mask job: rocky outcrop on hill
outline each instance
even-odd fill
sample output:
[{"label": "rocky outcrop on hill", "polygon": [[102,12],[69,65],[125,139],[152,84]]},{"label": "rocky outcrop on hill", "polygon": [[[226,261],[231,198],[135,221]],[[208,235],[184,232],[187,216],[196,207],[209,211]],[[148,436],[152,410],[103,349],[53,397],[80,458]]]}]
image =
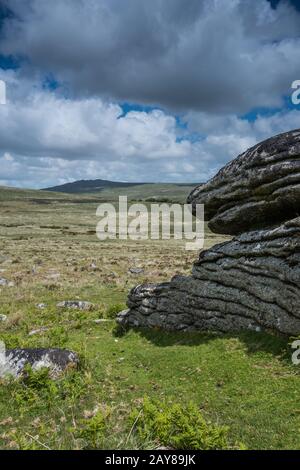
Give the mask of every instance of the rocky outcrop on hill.
[{"label": "rocky outcrop on hill", "polygon": [[225,233],[241,233],[230,241],[220,244],[200,253],[199,259],[194,264],[191,276],[176,276],[168,283],[139,285],[130,292],[128,299],[128,310],[121,312],[118,317],[118,322],[123,325],[164,328],[170,330],[206,330],[227,331],[271,329],[286,334],[300,334],[300,217],[297,217],[300,198],[300,130],[275,137],[253,147],[224,168],[207,184],[193,191],[188,200],[194,203],[205,203],[206,214],[211,217],[210,228]]},{"label": "rocky outcrop on hill", "polygon": [[194,204],[204,204],[206,217],[209,221],[209,227],[213,232],[236,235],[246,231],[278,224],[286,220],[296,217],[300,211],[300,130],[295,130],[271,138],[251,148],[229,163],[223,168],[207,183],[196,188],[188,198],[188,202]]},{"label": "rocky outcrop on hill", "polygon": [[169,283],[140,285],[134,288],[130,293],[128,299],[129,310],[123,312],[120,318],[121,323],[136,326],[162,327],[166,329],[186,330],[199,329],[226,331],[267,328],[290,334],[300,331],[300,217],[275,229],[250,232],[235,238],[231,241],[217,245],[209,250],[200,253],[199,260],[194,264],[192,276],[175,276]]}]

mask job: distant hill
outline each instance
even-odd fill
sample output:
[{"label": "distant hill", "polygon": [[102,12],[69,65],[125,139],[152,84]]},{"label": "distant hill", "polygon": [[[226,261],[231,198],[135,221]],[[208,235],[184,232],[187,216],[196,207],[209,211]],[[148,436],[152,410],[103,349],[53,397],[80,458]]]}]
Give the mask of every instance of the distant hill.
[{"label": "distant hill", "polygon": [[117,182],[98,179],[96,180],[82,180],[44,189],[43,191],[54,191],[57,193],[64,193],[78,195],[83,194],[109,201],[117,201],[120,196],[127,196],[129,200],[152,202],[158,201],[165,202],[185,202],[188,195],[198,184],[194,183],[187,184],[183,183],[139,183]]},{"label": "distant hill", "polygon": [[100,191],[104,189],[111,188],[123,188],[140,185],[149,184],[147,183],[139,183],[117,182],[107,180],[97,179],[95,180],[81,180],[56,186],[43,189],[43,190],[50,191],[69,193],[87,193]]}]

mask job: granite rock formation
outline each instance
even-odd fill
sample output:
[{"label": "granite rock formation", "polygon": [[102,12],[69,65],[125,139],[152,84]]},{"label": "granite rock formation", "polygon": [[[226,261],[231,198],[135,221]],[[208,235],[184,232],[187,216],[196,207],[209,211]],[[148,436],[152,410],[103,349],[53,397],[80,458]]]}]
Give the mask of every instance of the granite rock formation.
[{"label": "granite rock formation", "polygon": [[193,203],[204,203],[206,215],[210,218],[210,228],[214,231],[239,235],[227,242],[219,244],[200,253],[199,259],[194,264],[191,276],[176,276],[168,283],[139,285],[130,291],[128,298],[128,310],[119,313],[117,320],[121,325],[164,328],[170,330],[212,330],[226,332],[247,329],[257,330],[268,329],[291,335],[300,333],[300,218],[298,214],[300,199],[300,130],[280,135],[255,146],[224,167],[211,181],[192,192],[188,200]]},{"label": "granite rock formation", "polygon": [[204,204],[206,217],[209,221],[209,226],[212,231],[218,233],[235,235],[250,230],[276,225],[286,220],[296,217],[300,211],[300,129],[273,137],[251,148],[226,165],[209,182],[194,189],[188,198],[188,202],[194,204]]}]

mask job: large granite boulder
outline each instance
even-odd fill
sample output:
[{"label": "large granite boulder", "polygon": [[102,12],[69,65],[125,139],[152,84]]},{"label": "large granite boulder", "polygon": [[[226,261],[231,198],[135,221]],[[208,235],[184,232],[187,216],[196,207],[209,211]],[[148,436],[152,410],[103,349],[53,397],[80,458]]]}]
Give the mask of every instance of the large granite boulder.
[{"label": "large granite boulder", "polygon": [[227,165],[208,183],[195,189],[189,197],[189,203],[205,203],[205,212],[210,219],[209,226],[213,231],[238,235],[230,241],[220,244],[200,253],[199,259],[194,265],[191,276],[176,276],[168,283],[140,285],[132,289],[128,297],[128,310],[121,312],[117,320],[122,325],[165,328],[171,330],[214,330],[223,332],[247,329],[257,330],[268,329],[289,335],[300,334],[300,219],[299,214],[300,192],[300,129],[275,137],[255,146]]},{"label": "large granite boulder", "polygon": [[175,276],[169,283],[139,285],[130,292],[128,299],[128,310],[120,315],[119,320],[123,325],[148,327],[159,327],[171,330],[215,330],[224,332],[245,329],[257,330],[264,329],[275,330],[285,334],[300,334],[300,217],[285,223],[275,229],[250,232],[239,236],[228,242],[223,243],[201,253],[198,260],[194,265],[191,277]]},{"label": "large granite boulder", "polygon": [[299,215],[300,209],[300,128],[271,138],[251,148],[226,165],[209,182],[194,189],[188,197],[188,202],[194,204],[205,204],[205,216],[209,223],[209,227],[213,232],[228,234],[239,234],[249,230],[269,227],[290,219]]}]

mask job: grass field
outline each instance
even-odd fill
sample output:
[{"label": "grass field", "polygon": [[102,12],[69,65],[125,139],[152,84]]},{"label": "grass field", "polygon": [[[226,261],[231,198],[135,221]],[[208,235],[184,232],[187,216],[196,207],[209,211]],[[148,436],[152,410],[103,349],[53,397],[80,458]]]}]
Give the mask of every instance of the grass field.
[{"label": "grass field", "polygon": [[196,185],[189,185],[165,183],[166,184],[161,183],[153,184],[149,183],[149,184],[138,185],[127,188],[110,188],[104,189],[99,192],[91,193],[89,194],[99,197],[104,200],[116,200],[120,194],[120,196],[127,196],[128,200],[132,200],[150,202],[148,201],[154,202],[157,200],[169,202],[174,202],[185,203],[187,196]]},{"label": "grass field", "polygon": [[[105,198],[105,191],[95,195],[75,196],[54,193],[0,189],[0,276],[14,283],[14,287],[0,286],[0,313],[8,317],[0,323],[0,337],[8,347],[64,347],[78,352],[82,358],[79,371],[70,371],[54,382],[43,375],[19,382],[3,380],[0,389],[0,448],[5,449],[80,449],[96,445],[108,449],[154,448],[160,444],[156,439],[142,439],[129,422],[131,410],[139,410],[145,396],[170,404],[192,402],[200,409],[204,417],[216,425],[229,427],[228,442],[230,447],[244,446],[250,449],[300,449],[300,411],[300,381],[299,368],[291,364],[289,340],[264,333],[246,333],[227,335],[200,333],[190,334],[140,330],[121,332],[115,328],[114,314],[124,307],[128,290],[136,284],[147,281],[156,282],[167,280],[176,273],[188,274],[197,253],[185,251],[183,241],[99,241],[94,234],[97,221],[95,214],[98,200]],[[89,312],[57,309],[56,302],[75,299],[91,301],[96,306]],[[206,248],[223,239],[207,231]],[[128,273],[129,267],[141,267],[145,270],[140,276]],[[43,310],[37,307],[38,303],[47,304]],[[43,327],[39,334],[29,333]],[[131,194],[133,200],[141,195]],[[108,320],[96,324],[97,319]]]}]

